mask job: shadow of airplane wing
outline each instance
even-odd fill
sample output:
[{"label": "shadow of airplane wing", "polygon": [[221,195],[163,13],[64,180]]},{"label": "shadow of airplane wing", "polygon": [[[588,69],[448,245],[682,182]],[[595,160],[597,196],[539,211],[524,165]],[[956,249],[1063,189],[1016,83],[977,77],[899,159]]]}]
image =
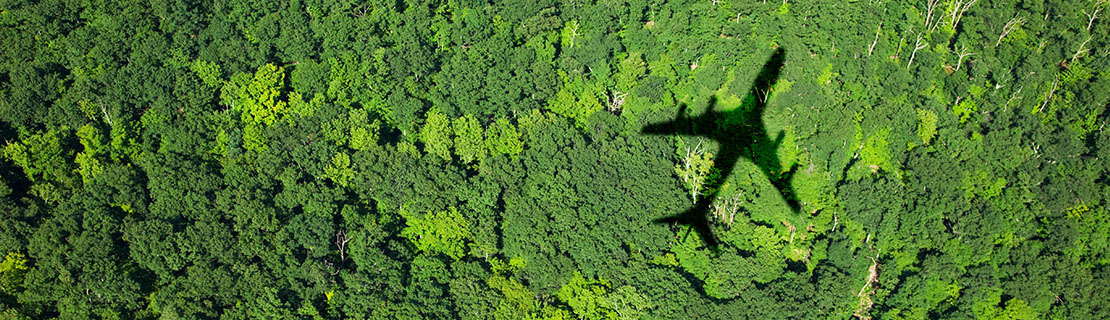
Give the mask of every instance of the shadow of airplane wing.
[{"label": "shadow of airplane wing", "polygon": [[[744,149],[766,150],[777,151],[777,144],[781,144],[782,138],[773,139],[766,133],[763,114],[772,86],[776,83],[783,65],[784,57],[784,50],[780,48],[768,59],[757,76],[750,92],[756,102],[751,110],[737,109],[723,113],[715,110],[716,97],[711,97],[707,111],[693,119],[686,116],[687,106],[682,104],[674,121],[646,125],[641,132],[647,134],[692,135],[704,136],[721,142],[721,149],[714,166],[720,174],[719,181],[727,181],[740,157],[751,158],[768,178],[794,211],[798,210],[797,202],[793,200],[793,191],[789,183],[796,166],[791,167],[786,179],[776,177],[782,168],[775,152],[770,152],[771,158],[756,162],[753,154],[744,153]],[[691,225],[692,231],[696,231],[711,249],[718,251],[718,240],[714,235],[709,225],[710,204],[716,199],[716,190],[698,201],[695,206],[677,215],[656,219],[655,223],[682,224]],[[713,125],[721,116],[742,115],[745,126],[737,130],[721,130],[720,126]],[[731,112],[744,112],[737,115]]]}]

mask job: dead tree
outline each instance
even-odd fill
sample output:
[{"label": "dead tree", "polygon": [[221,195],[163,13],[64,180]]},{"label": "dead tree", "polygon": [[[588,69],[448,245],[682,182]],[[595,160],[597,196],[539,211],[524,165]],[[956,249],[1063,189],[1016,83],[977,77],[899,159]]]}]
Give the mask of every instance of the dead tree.
[{"label": "dead tree", "polygon": [[575,40],[579,35],[578,30],[580,26],[578,22],[576,21],[570,21],[572,22],[568,25],[570,33],[568,36],[569,46],[571,48],[573,48],[575,44]]},{"label": "dead tree", "polygon": [[372,6],[358,6],[353,9],[353,11],[352,15],[355,17],[360,18],[364,17],[367,12],[371,7]]},{"label": "dead tree", "polygon": [[939,24],[940,18],[936,19],[938,23],[933,23],[933,18],[940,15],[934,15],[934,13],[938,7],[940,0],[928,0],[926,5],[925,28],[926,30],[930,30],[934,29],[937,24]]},{"label": "dead tree", "polygon": [[[903,34],[898,43],[899,44],[897,49],[894,55],[889,56],[892,60],[896,60],[900,58],[902,52],[902,48],[905,43],[905,34],[904,36]],[[912,26],[910,30],[912,33]]]},{"label": "dead tree", "polygon": [[1059,80],[1057,75],[1054,80],[1053,83],[1052,87],[1048,93],[1048,94],[1041,106],[1038,110],[1038,112],[1043,112],[1043,110],[1051,100],[1053,97],[1054,93],[1057,88]]},{"label": "dead tree", "polygon": [[1002,32],[996,42],[995,48],[999,46],[1002,39],[1007,35],[1025,23],[1025,19],[1022,17],[1015,17],[1005,24],[1003,28]]},{"label": "dead tree", "polygon": [[794,240],[796,231],[796,227],[792,225],[792,224],[785,220],[781,220],[780,222],[790,231],[790,238],[789,243],[792,244]]},{"label": "dead tree", "polygon": [[100,109],[102,112],[105,121],[110,127],[114,127],[114,124],[107,111],[102,101],[99,104]]},{"label": "dead tree", "polygon": [[1088,32],[1090,30],[1093,25],[1093,21],[1096,19],[1098,14],[1101,9],[1102,8],[1094,8],[1092,12],[1088,13],[1085,9],[1084,12],[1088,17],[1089,21],[1087,28]]},{"label": "dead tree", "polygon": [[865,284],[861,289],[857,295],[860,300],[856,310],[854,316],[862,320],[868,320],[872,319],[869,313],[870,310],[873,305],[872,297],[874,286],[878,281],[879,271],[880,264],[877,261],[879,254],[877,252],[875,257],[868,257],[874,262],[868,269],[868,275]]},{"label": "dead tree", "polygon": [[1017,91],[1013,93],[1004,106],[1003,111],[1004,112],[1008,110],[1008,105],[1013,101],[1017,99],[1021,99],[1022,97],[1020,94],[1023,89],[1023,85],[1022,87],[1019,87]]},{"label": "dead tree", "polygon": [[1090,35],[1081,45],[1070,61],[1074,62],[1079,56],[1080,55],[1089,51],[1089,49],[1085,49],[1085,46],[1091,39]]},{"label": "dead tree", "polygon": [[623,93],[619,91],[613,90],[610,98],[608,110],[611,112],[616,112],[620,111],[625,99],[628,95],[628,93]]},{"label": "dead tree", "polygon": [[974,4],[979,0],[968,0],[970,1],[955,0],[953,5],[951,21],[951,29],[955,30],[964,13]]},{"label": "dead tree", "polygon": [[326,259],[322,259],[323,263],[330,275],[334,276],[338,274],[339,274],[340,270],[337,268],[335,268],[334,263],[331,262]]},{"label": "dead tree", "polygon": [[958,62],[955,70],[960,70],[962,64],[962,60],[963,60],[967,57],[973,55],[977,54],[976,53],[968,51],[968,49],[966,45],[961,45],[961,49],[958,53]]},{"label": "dead tree", "polygon": [[919,33],[917,36],[917,41],[916,39],[915,47],[907,64],[907,69],[909,69],[912,63],[915,58],[916,52],[921,49],[928,47],[928,43],[924,42],[923,39],[922,35]]},{"label": "dead tree", "polygon": [[731,198],[723,199],[725,200],[719,199],[713,202],[711,210],[713,215],[728,226],[731,227],[734,221],[735,215],[739,212],[741,205],[741,198],[742,194],[738,193]]},{"label": "dead tree", "polygon": [[694,170],[695,163],[705,151],[703,144],[704,139],[699,139],[698,144],[692,148],[687,146],[681,165],[684,167],[682,178],[685,183],[691,187],[691,193],[692,201],[696,204],[697,196],[701,191],[701,186],[703,182],[703,177]]},{"label": "dead tree", "polygon": [[869,58],[872,54],[874,49],[877,43],[878,38],[880,34],[881,28],[885,19],[881,20],[876,31],[875,36],[873,42],[869,47],[868,54]]},{"label": "dead tree", "polygon": [[1088,16],[1089,22],[1087,28],[1088,32],[1093,25],[1093,21],[1098,18],[1098,14],[1101,8],[1105,4],[1110,0],[1097,0],[1092,7],[1092,12],[1088,13],[1084,9],[1084,13]]},{"label": "dead tree", "polygon": [[341,257],[341,261],[345,261],[345,245],[351,240],[346,235],[344,230],[339,230],[336,234],[336,244],[338,248]]}]

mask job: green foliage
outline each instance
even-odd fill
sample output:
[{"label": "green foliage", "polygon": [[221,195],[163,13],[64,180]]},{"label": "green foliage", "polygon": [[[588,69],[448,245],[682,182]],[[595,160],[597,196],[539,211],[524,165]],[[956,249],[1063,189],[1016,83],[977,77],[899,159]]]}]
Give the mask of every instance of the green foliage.
[{"label": "green foliage", "polygon": [[963,183],[965,196],[969,201],[975,197],[979,196],[988,199],[995,197],[1001,194],[1003,189],[1007,184],[1007,179],[1000,177],[993,178],[985,171],[979,170],[972,174],[966,174]]},{"label": "green foliage", "polygon": [[953,107],[953,111],[955,115],[959,117],[960,123],[965,123],[973,113],[974,114],[978,110],[977,103],[969,98],[965,100],[961,100]]},{"label": "green foliage", "polygon": [[487,128],[485,135],[486,135],[487,147],[491,155],[501,155],[503,154],[512,156],[523,152],[523,145],[522,136],[515,126],[506,119],[501,118]]},{"label": "green foliage", "polygon": [[14,252],[8,252],[5,257],[0,263],[0,292],[9,295],[15,295],[22,292],[23,279],[28,269],[25,256],[22,254]]},{"label": "green foliage", "polygon": [[1016,298],[1008,300],[1005,304],[1005,308],[989,307],[984,311],[977,314],[977,319],[1008,320],[1021,320],[1038,319],[1039,317],[1038,313],[1029,306],[1025,301]]},{"label": "green foliage", "polygon": [[618,73],[614,75],[614,81],[616,84],[616,90],[619,92],[627,93],[636,88],[641,77],[643,77],[646,71],[646,65],[642,57],[642,53],[632,53],[622,60],[618,66]]},{"label": "green foliage", "polygon": [[306,117],[310,117],[315,114],[316,110],[320,109],[324,101],[323,97],[318,95],[309,101],[305,101],[303,96],[297,92],[293,92],[289,94],[289,102],[288,104],[290,113],[300,115]]},{"label": "green foliage", "polygon": [[[34,134],[20,141],[12,142],[5,146],[3,152],[4,157],[20,167],[27,178],[33,182],[40,182],[57,183],[64,186],[72,183],[72,166],[69,160],[72,155],[72,150],[65,149],[62,144],[68,128],[61,128],[61,130],[51,130],[41,133]],[[44,188],[53,188],[48,185],[42,184],[35,184]],[[41,192],[48,192],[42,188]]]},{"label": "green foliage", "polygon": [[284,83],[284,69],[271,64],[267,64],[258,68],[253,74],[243,73],[238,73],[232,76],[231,80],[225,83],[221,90],[221,102],[235,111],[239,112],[243,127],[243,147],[250,151],[263,152],[267,150],[266,141],[263,131],[266,127],[273,125],[288,113],[288,108],[286,102],[281,100]]},{"label": "green foliage", "polygon": [[526,260],[520,257],[514,257],[510,258],[507,262],[502,261],[502,259],[495,257],[489,259],[490,267],[492,272],[498,274],[511,274],[515,273],[526,266],[527,264]]},{"label": "green foliage", "polygon": [[431,154],[435,155],[450,162],[451,158],[450,150],[452,141],[450,122],[447,116],[434,109],[426,115],[427,119],[424,125],[420,130],[420,141],[424,144],[425,152]]},{"label": "green foliage", "polygon": [[222,82],[222,73],[219,65],[199,59],[193,62],[190,66],[190,70],[194,72],[202,81],[206,86],[213,88],[219,88]]},{"label": "green foliage", "polygon": [[610,285],[608,281],[586,279],[579,272],[575,272],[566,284],[561,287],[557,295],[560,300],[568,305],[578,318],[589,319],[612,319],[617,318],[617,313],[613,310],[612,305],[608,299]]},{"label": "green foliage", "polygon": [[825,85],[829,84],[834,77],[838,75],[833,73],[832,69],[834,64],[828,62],[825,66],[820,75],[815,78],[817,84],[821,85]]},{"label": "green foliage", "polygon": [[936,135],[937,131],[937,125],[938,117],[936,113],[930,110],[918,109],[917,112],[919,122],[917,128],[917,134],[924,145],[929,145]]},{"label": "green foliage", "polygon": [[608,94],[602,85],[598,81],[587,80],[583,75],[575,75],[571,76],[560,70],[559,76],[563,83],[562,87],[547,104],[548,110],[564,117],[574,119],[580,126],[584,126],[587,118],[594,113],[603,109],[607,99]]},{"label": "green foliage", "polygon": [[356,173],[351,167],[350,157],[345,153],[340,152],[332,155],[330,164],[324,167],[324,177],[341,186],[348,187]]},{"label": "green foliage", "polygon": [[221,90],[221,98],[224,104],[230,106],[234,109],[241,111],[241,119],[245,125],[272,125],[283,117],[287,112],[286,102],[280,100],[284,84],[284,69],[271,64],[267,64],[258,68],[252,75],[247,73],[237,73]]},{"label": "green foliage", "polygon": [[[1110,312],[1099,299],[1110,295],[1110,131],[1107,23],[1092,13],[1110,7],[1092,2],[933,1],[816,1],[804,2],[715,1],[411,2],[399,3],[18,1],[0,6],[0,253],[0,318],[9,319],[719,319],[1109,319]],[[654,222],[690,210],[691,200],[711,203],[707,219],[718,246],[712,247],[688,224]],[[675,121],[678,110],[687,110],[676,125],[722,133],[720,142],[686,134],[679,140],[642,133],[647,126]],[[751,89],[769,55],[780,48],[785,58],[773,86]],[[740,156],[733,168],[721,168],[728,156]]]},{"label": "green foliage", "polygon": [[356,150],[368,150],[377,146],[379,138],[379,132],[381,125],[379,120],[369,121],[367,113],[365,109],[349,109],[349,130],[350,134],[349,143],[350,148]]},{"label": "green foliage", "polygon": [[455,152],[459,157],[460,161],[465,164],[476,162],[480,162],[486,158],[488,152],[483,139],[483,132],[482,128],[478,122],[473,116],[467,115],[456,119],[452,123],[451,128],[453,132]]},{"label": "green foliage", "polygon": [[862,146],[859,152],[861,170],[867,170],[873,174],[880,172],[889,172],[900,178],[901,176],[901,169],[893,159],[891,147],[889,140],[890,136],[890,130],[884,128],[869,136]]},{"label": "green foliage", "polygon": [[470,224],[455,207],[450,207],[446,210],[429,212],[422,217],[416,217],[404,210],[400,211],[406,222],[406,227],[401,231],[401,235],[407,238],[415,245],[418,250],[432,254],[444,254],[456,261],[467,254],[470,241],[472,237]]},{"label": "green foliage", "polygon": [[501,292],[502,297],[498,304],[496,309],[492,315],[494,319],[571,319],[569,312],[543,303],[537,300],[535,294],[525,286],[514,280],[505,278],[500,276],[493,276],[485,281],[490,287]]}]

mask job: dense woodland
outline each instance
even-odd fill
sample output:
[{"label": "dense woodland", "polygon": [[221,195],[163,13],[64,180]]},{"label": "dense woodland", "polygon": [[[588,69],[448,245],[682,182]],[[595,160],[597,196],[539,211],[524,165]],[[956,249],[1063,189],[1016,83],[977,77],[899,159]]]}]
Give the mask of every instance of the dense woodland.
[{"label": "dense woodland", "polygon": [[[15,319],[406,319],[429,318],[496,319],[872,319],[1110,319],[1110,73],[1110,0],[741,1],[737,0],[527,1],[140,1],[0,0],[0,317]],[[782,139],[775,149],[741,146],[746,157],[726,176],[713,164],[720,142],[694,137],[641,134],[645,125],[673,120],[684,105],[693,116],[712,108],[740,113],[763,101],[765,132]],[[714,198],[710,220],[721,245],[714,249],[688,225],[652,223],[684,210],[711,194]],[[777,49],[785,53],[780,77],[765,95],[748,92],[761,66]],[[787,199],[758,168],[768,163],[793,170]],[[751,125],[721,118],[722,131]]]}]

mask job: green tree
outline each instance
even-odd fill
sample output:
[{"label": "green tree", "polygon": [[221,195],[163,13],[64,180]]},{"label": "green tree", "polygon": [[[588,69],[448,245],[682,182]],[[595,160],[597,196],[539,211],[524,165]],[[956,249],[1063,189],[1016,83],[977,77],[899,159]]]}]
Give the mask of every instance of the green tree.
[{"label": "green tree", "polygon": [[425,152],[431,154],[435,155],[450,162],[451,158],[450,150],[452,141],[452,132],[450,126],[450,120],[446,115],[434,109],[427,114],[426,122],[420,131],[420,141],[424,144]]},{"label": "green tree", "polygon": [[406,210],[400,211],[406,222],[406,227],[401,231],[401,235],[409,239],[420,251],[432,254],[443,254],[457,261],[468,253],[469,242],[472,237],[469,223],[455,207],[450,207],[446,210],[434,211],[421,217],[414,216]]},{"label": "green tree", "polygon": [[610,285],[608,281],[586,279],[579,272],[575,272],[566,284],[561,287],[558,293],[558,298],[565,303],[570,306],[573,311],[579,318],[600,319],[616,319],[618,316],[607,296],[609,292]]},{"label": "green tree", "polygon": [[452,128],[454,139],[455,154],[459,156],[461,162],[467,164],[484,160],[488,152],[483,139],[483,131],[478,121],[472,115],[466,115],[456,119],[452,123]]},{"label": "green tree", "polygon": [[273,125],[288,113],[288,108],[286,102],[281,100],[285,80],[283,68],[267,64],[258,68],[253,74],[239,73],[233,75],[230,81],[226,82],[221,90],[221,102],[239,113],[243,126],[243,146],[248,150],[260,152],[265,151],[267,140],[263,131],[265,128]]},{"label": "green tree", "polygon": [[328,178],[337,184],[344,187],[348,187],[351,181],[354,177],[356,173],[351,167],[350,157],[346,153],[340,152],[335,154],[331,158],[331,163],[324,167],[324,176]]},{"label": "green tree", "polygon": [[378,146],[379,133],[381,125],[378,120],[368,121],[368,115],[365,109],[350,109],[348,119],[350,128],[349,132],[350,136],[349,141],[349,146],[355,150],[366,150]]},{"label": "green tree", "polygon": [[523,151],[523,141],[520,133],[512,123],[511,124],[508,119],[500,118],[488,127],[485,133],[488,148],[491,155],[499,155],[503,154],[510,155],[516,155]]}]

